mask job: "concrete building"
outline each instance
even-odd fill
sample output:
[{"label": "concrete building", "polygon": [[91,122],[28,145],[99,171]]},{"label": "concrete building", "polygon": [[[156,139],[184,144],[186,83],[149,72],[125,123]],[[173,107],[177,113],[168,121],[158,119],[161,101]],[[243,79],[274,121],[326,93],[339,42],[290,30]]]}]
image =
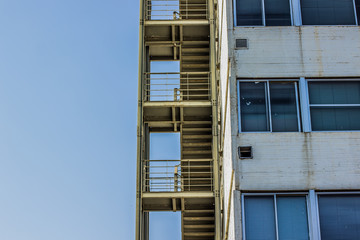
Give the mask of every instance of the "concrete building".
[{"label": "concrete building", "polygon": [[[244,240],[289,239],[296,240],[360,239],[360,5],[359,0],[140,0],[140,25],[137,196],[136,240],[149,240],[150,212],[179,212],[181,216],[181,240],[218,240],[223,239]],[[163,133],[178,134],[179,157],[155,157],[151,137]]]},{"label": "concrete building", "polygon": [[[224,222],[229,219],[228,239],[324,239],[360,239],[360,54],[360,0],[226,0],[219,1],[220,57],[221,109],[224,126],[223,166],[224,176],[223,186],[225,211],[229,204],[229,195],[231,192],[230,215],[224,217]],[[235,172],[233,186],[230,190],[231,173],[234,168]]]}]

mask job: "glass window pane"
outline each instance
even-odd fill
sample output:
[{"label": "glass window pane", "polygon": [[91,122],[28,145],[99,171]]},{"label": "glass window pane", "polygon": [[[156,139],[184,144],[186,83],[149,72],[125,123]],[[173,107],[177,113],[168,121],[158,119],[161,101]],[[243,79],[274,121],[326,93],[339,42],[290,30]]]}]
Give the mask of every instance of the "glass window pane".
[{"label": "glass window pane", "polygon": [[312,130],[316,131],[347,130],[360,130],[360,107],[327,108],[313,107],[310,110],[311,114],[311,118]]},{"label": "glass window pane", "polygon": [[247,240],[276,240],[276,232],[274,208],[274,199],[272,195],[268,197],[245,197],[245,206],[244,204],[245,212],[245,232]]},{"label": "glass window pane", "polygon": [[289,0],[265,0],[265,14],[266,26],[290,26],[291,24],[290,5]]},{"label": "glass window pane", "polygon": [[353,0],[301,0],[302,21],[303,25],[352,25],[356,24],[355,19]]},{"label": "glass window pane", "polygon": [[354,81],[349,81],[327,82],[314,82],[310,81],[308,85],[309,85],[309,92],[310,104],[360,104],[360,82]]},{"label": "glass window pane", "polygon": [[307,215],[306,196],[300,196],[298,197],[277,197],[277,212],[278,222],[279,240],[308,240],[309,238]]},{"label": "glass window pane", "polygon": [[252,26],[263,25],[262,18],[262,1],[260,0],[236,0],[237,25],[240,26]]},{"label": "glass window pane", "polygon": [[360,239],[360,195],[339,195],[335,196],[327,195],[319,195],[319,211],[321,238],[323,240],[349,240]]},{"label": "glass window pane", "polygon": [[268,121],[266,104],[265,87],[265,82],[240,82],[240,101],[241,123],[241,129],[243,132],[263,131],[269,131],[268,125]]},{"label": "glass window pane", "polygon": [[356,7],[357,19],[358,25],[360,25],[360,0],[355,0]]},{"label": "glass window pane", "polygon": [[273,132],[281,132],[298,131],[298,124],[297,107],[295,89],[295,83],[291,82],[283,83],[280,82],[278,83],[272,82],[274,83],[270,83],[270,96],[271,108],[272,128]]}]

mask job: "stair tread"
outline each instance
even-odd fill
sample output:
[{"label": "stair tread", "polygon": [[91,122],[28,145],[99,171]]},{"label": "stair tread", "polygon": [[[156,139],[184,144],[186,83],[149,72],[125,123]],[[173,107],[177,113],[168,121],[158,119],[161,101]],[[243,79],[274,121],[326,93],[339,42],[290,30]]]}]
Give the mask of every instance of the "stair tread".
[{"label": "stair tread", "polygon": [[214,220],[214,217],[184,217],[184,221],[207,221]]},{"label": "stair tread", "polygon": [[192,229],[196,229],[201,228],[199,229],[204,228],[214,228],[214,225],[212,224],[208,224],[210,225],[184,225],[184,228]]},{"label": "stair tread", "polygon": [[188,232],[190,233],[186,232],[183,234],[186,236],[213,236],[216,234],[213,232]]}]

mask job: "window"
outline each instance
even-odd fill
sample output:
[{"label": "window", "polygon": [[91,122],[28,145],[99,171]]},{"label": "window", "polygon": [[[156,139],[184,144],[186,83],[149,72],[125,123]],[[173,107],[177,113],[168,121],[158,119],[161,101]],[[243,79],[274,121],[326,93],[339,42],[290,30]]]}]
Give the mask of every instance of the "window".
[{"label": "window", "polygon": [[360,192],[317,192],[310,189],[308,193],[243,193],[241,198],[242,214],[243,240],[284,240],[282,239],[301,240],[317,239],[326,240],[349,240],[360,239]]},{"label": "window", "polygon": [[355,0],[356,9],[357,19],[357,23],[360,24],[360,0]]},{"label": "window", "polygon": [[240,128],[242,132],[262,132],[266,131],[275,132],[290,132],[299,131],[300,128],[298,103],[297,82],[256,81],[249,82],[243,81],[239,81],[239,94],[240,104],[239,102],[240,110],[239,109],[240,117]]},{"label": "window", "polygon": [[308,81],[311,124],[313,131],[319,131],[360,130],[360,81]]},{"label": "window", "polygon": [[[300,0],[301,6],[302,24],[305,25],[357,25],[356,21],[354,5],[354,0]],[[357,10],[359,7],[359,0],[356,0]]]},{"label": "window", "polygon": [[237,26],[290,26],[291,24],[290,4],[289,0],[236,0],[236,18]]},{"label": "window", "polygon": [[265,195],[261,196],[257,195],[245,195],[243,198],[243,208],[245,227],[244,239],[249,240],[265,239],[268,240],[289,239],[296,240],[305,240],[309,239],[308,221],[307,212],[307,197],[304,195],[300,196],[271,194],[272,195]]},{"label": "window", "polygon": [[360,239],[360,195],[318,195],[320,228],[321,236],[321,240],[353,239]]}]

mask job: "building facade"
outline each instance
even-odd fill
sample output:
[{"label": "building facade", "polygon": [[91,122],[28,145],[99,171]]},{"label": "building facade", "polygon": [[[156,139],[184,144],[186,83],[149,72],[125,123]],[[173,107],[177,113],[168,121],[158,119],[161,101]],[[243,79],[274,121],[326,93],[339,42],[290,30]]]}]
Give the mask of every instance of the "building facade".
[{"label": "building facade", "polygon": [[[230,239],[360,239],[360,54],[360,0],[230,0],[221,2],[219,6],[220,41],[220,74],[223,129],[224,133],[223,159],[224,227],[228,223],[228,234]],[[231,187],[231,173],[234,169],[234,180]]]},{"label": "building facade", "polygon": [[[157,212],[177,212],[181,214],[181,239],[186,240],[279,240],[305,240],[360,239],[360,11],[360,0],[140,0],[140,28],[138,133],[136,240],[149,240],[150,214]],[[180,157],[161,158],[152,151],[152,136],[163,133],[178,134]]]}]

